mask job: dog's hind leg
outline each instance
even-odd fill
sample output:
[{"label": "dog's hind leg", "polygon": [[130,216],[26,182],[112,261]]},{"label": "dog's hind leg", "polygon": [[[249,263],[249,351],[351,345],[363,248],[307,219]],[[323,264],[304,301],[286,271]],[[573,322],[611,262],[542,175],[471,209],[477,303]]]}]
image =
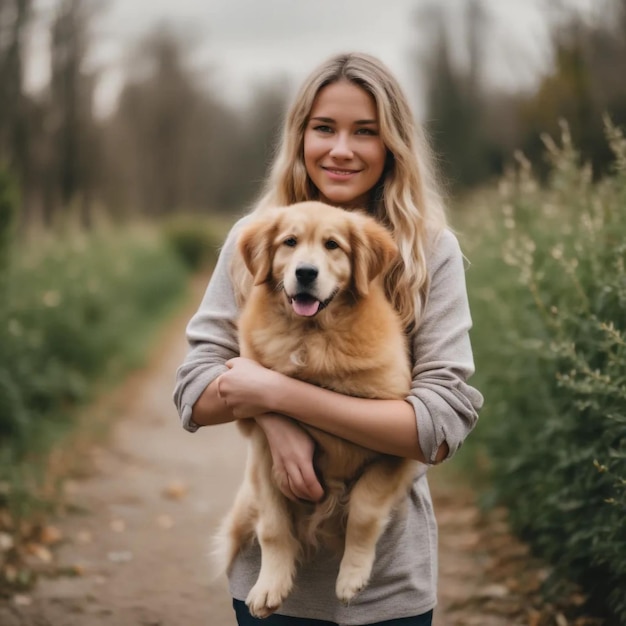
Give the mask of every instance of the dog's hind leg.
[{"label": "dog's hind leg", "polygon": [[246,600],[249,610],[255,617],[264,618],[276,611],[291,591],[297,563],[300,553],[300,545],[294,536],[292,525],[292,517],[288,507],[288,501],[276,487],[271,477],[271,469],[268,469],[268,480],[260,480],[260,487],[264,492],[258,496],[263,504],[259,511],[259,517],[256,528],[256,532],[262,555],[260,572],[256,583],[250,591]]},{"label": "dog's hind leg", "polygon": [[370,465],[355,484],[350,495],[344,554],[342,559],[336,584],[336,595],[343,603],[349,603],[359,591],[365,587],[369,580],[375,557],[376,545],[390,518],[393,510],[401,498],[409,489],[415,473],[415,464],[411,461],[390,457]]},{"label": "dog's hind leg", "polygon": [[243,483],[240,487],[233,505],[223,520],[217,532],[213,538],[212,555],[213,570],[215,577],[223,574],[228,571],[239,550],[250,540],[254,532],[255,523],[257,517],[253,491],[249,483]]},{"label": "dog's hind leg", "polygon": [[232,506],[222,521],[218,530],[213,538],[212,561],[215,578],[227,572],[240,549],[252,538],[258,517],[258,505],[255,490],[253,470],[256,454],[252,442],[250,442],[244,478],[239,488]]}]

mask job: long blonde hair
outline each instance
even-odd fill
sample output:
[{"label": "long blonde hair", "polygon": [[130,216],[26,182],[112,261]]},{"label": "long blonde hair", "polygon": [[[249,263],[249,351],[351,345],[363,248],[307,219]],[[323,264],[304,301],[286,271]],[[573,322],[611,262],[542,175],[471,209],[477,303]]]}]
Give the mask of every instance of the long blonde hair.
[{"label": "long blonde hair", "polygon": [[[385,288],[388,296],[399,313],[406,328],[411,330],[418,324],[422,314],[429,285],[426,257],[428,245],[447,225],[443,202],[433,168],[431,152],[423,130],[416,123],[402,89],[387,67],[374,57],[361,53],[335,55],[314,70],[304,82],[287,113],[279,146],[261,196],[253,211],[260,212],[270,208],[318,198],[319,193],[307,175],[303,153],[304,133],[315,98],[323,87],[339,81],[348,81],[359,86],[373,96],[377,108],[381,138],[388,152],[384,173],[371,193],[368,211],[390,230],[398,247],[401,259],[385,278]],[[249,285],[242,262],[234,261],[235,285]],[[237,296],[245,297],[244,291]]]}]

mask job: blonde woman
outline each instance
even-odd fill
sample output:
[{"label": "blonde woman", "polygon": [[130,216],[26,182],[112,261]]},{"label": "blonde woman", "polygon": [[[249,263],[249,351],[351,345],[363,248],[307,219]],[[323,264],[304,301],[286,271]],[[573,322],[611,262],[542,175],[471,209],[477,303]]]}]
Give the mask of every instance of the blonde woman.
[{"label": "blonde woman", "polygon": [[[406,400],[373,400],[346,396],[273,372],[250,360],[239,357],[235,321],[251,280],[234,250],[241,220],[229,235],[198,312],[189,323],[187,334],[191,349],[178,372],[174,399],[186,430],[254,416],[267,436],[282,491],[287,497],[317,501],[324,495],[313,466],[314,441],[298,423],[305,423],[379,452],[436,464],[452,456],[475,425],[483,397],[466,382],[474,370],[469,334],[471,321],[465,285],[463,258],[456,238],[448,229],[426,139],[415,123],[405,97],[395,78],[381,62],[367,54],[336,55],[313,72],[302,86],[286,117],[282,140],[262,196],[253,213],[301,201],[318,199],[346,209],[365,208],[392,232],[402,259],[386,279],[386,292],[403,319],[410,342],[413,365],[413,386]],[[417,478],[407,499],[407,514],[393,519],[381,537],[370,583],[348,607],[335,598],[334,587],[340,555],[322,553],[301,567],[292,592],[277,613],[262,621],[250,615],[244,601],[258,574],[261,553],[255,543],[238,556],[230,572],[230,586],[238,624],[359,626],[369,624],[419,626],[430,625],[436,600],[437,566],[437,530],[425,472]]]}]

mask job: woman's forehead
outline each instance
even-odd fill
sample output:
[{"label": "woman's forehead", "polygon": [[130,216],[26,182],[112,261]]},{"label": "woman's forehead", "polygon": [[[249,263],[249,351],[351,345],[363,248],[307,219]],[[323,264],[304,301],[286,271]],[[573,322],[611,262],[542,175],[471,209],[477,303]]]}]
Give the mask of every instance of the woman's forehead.
[{"label": "woman's forehead", "polygon": [[322,87],[318,92],[313,102],[309,117],[321,117],[332,118],[336,116],[356,116],[357,121],[378,121],[376,102],[373,96],[361,86],[346,80],[341,80]]}]

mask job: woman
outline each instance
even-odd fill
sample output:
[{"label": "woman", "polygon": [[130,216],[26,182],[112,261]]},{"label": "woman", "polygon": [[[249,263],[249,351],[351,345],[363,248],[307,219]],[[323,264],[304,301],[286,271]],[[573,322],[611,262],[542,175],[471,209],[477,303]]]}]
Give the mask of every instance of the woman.
[{"label": "woman", "polygon": [[[298,423],[305,423],[377,451],[435,464],[453,455],[475,424],[483,397],[466,382],[474,370],[469,334],[471,323],[465,286],[463,260],[457,240],[447,228],[443,204],[437,189],[426,140],[415,123],[403,92],[389,70],[376,59],[363,53],[333,56],[309,76],[298,93],[285,121],[282,140],[263,194],[253,213],[314,198],[345,209],[364,208],[392,232],[402,258],[385,279],[386,292],[401,316],[409,335],[413,365],[412,393],[404,400],[374,400],[345,396],[274,372],[239,356],[235,321],[251,279],[234,249],[240,220],[228,237],[202,303],[186,330],[191,350],[178,371],[175,399],[184,427],[192,432],[201,427],[254,416],[268,438],[281,489],[287,497],[318,501],[324,493],[313,468],[313,440]],[[261,621],[250,616],[243,601],[256,579],[261,559],[257,544],[238,555],[229,577],[238,624],[298,625],[315,624],[363,625],[367,624],[428,625],[436,602],[437,532],[426,475],[417,478],[407,500],[406,514],[391,521],[379,543],[371,581],[350,606],[342,606],[335,597],[334,586],[340,555],[322,552],[300,567],[293,592],[275,615]]]}]

